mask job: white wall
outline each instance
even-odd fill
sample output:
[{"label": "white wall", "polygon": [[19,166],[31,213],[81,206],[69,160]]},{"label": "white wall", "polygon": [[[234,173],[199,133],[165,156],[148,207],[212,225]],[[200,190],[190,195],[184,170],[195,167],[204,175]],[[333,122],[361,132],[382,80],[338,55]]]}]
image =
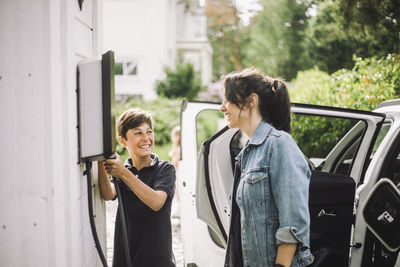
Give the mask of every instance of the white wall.
[{"label": "white wall", "polygon": [[[101,47],[101,0],[84,0],[82,12],[79,9],[77,0],[41,0],[35,1],[13,0],[0,0],[0,118],[1,124],[0,145],[2,152],[0,156],[0,166],[2,170],[0,192],[0,266],[100,266],[91,233],[88,216],[86,178],[82,176],[83,166],[78,163],[76,93],[76,65],[79,60],[96,55]],[[95,194],[96,222],[102,244],[105,248],[105,204],[99,200],[98,191],[94,190]]]},{"label": "white wall", "polygon": [[190,11],[186,12],[184,10],[184,5],[177,5],[177,21],[176,25],[177,29],[177,44],[178,52],[184,62],[192,62],[196,70],[201,71],[201,80],[203,85],[207,85],[211,82],[212,76],[212,49],[207,36],[207,20],[204,6],[200,6],[197,0],[192,0]]},{"label": "white wall", "polygon": [[175,4],[176,0],[134,0],[130,1],[120,0],[104,0],[104,51],[110,49],[116,52],[116,60],[125,58],[138,60],[139,64],[138,69],[138,76],[133,78],[127,77],[116,77],[116,94],[138,95],[142,94],[145,99],[155,98],[154,85],[155,80],[163,78],[163,70],[165,66],[174,66],[176,55],[176,49]]},{"label": "white wall", "polygon": [[104,51],[110,49],[116,51],[116,60],[123,59],[134,60],[138,62],[138,76],[116,76],[116,95],[142,95],[146,99],[156,98],[154,87],[156,80],[164,79],[164,66],[174,67],[180,54],[184,62],[192,62],[197,70],[201,70],[201,78],[204,85],[208,84],[212,77],[212,50],[207,38],[207,24],[204,7],[196,6],[197,2],[193,0],[191,11],[185,13],[183,4],[176,0],[104,0]]}]

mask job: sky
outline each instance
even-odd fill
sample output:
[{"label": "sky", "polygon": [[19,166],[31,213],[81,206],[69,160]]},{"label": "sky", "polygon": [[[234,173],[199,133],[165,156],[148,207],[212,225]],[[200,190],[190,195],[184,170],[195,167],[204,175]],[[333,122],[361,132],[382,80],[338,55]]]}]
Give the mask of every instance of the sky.
[{"label": "sky", "polygon": [[262,10],[262,7],[259,1],[260,0],[235,0],[235,3],[238,10],[241,14],[240,15],[241,20],[242,20],[244,25],[246,26],[249,24],[250,18],[256,14],[256,12]]},{"label": "sky", "polygon": [[[261,5],[259,0],[234,0],[237,8],[241,14],[240,17],[241,18],[244,25],[245,26],[249,25],[250,19],[251,17],[255,15],[258,11],[262,10],[262,5]],[[317,12],[317,5],[313,4],[307,11],[308,15],[311,16],[315,16]],[[199,1],[203,1],[205,0],[201,0]]]}]

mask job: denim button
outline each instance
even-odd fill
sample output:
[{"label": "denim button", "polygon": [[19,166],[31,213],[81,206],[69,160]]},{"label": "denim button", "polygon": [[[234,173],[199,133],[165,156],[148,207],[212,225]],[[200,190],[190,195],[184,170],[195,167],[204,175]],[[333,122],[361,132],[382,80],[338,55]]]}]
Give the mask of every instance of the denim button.
[{"label": "denim button", "polygon": [[241,226],[242,230],[244,227],[244,225],[242,223]]},{"label": "denim button", "polygon": [[246,150],[246,152],[249,152],[250,150],[249,146]]}]

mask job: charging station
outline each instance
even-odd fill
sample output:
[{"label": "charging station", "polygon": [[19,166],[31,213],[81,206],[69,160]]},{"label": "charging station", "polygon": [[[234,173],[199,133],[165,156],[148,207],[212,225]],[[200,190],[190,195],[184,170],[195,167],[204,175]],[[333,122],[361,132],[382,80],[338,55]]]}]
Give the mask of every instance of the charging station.
[{"label": "charging station", "polygon": [[80,162],[85,163],[86,170],[83,174],[87,176],[88,202],[89,218],[94,241],[103,266],[108,266],[99,241],[94,220],[93,208],[91,167],[94,160],[102,160],[114,157],[116,145],[115,122],[115,97],[114,78],[115,72],[114,51],[108,51],[99,58],[82,60],[78,65],[77,74],[78,129],[79,140],[78,149]]},{"label": "charging station", "polygon": [[115,87],[114,76],[115,72],[114,51],[108,51],[99,58],[82,60],[78,65],[77,77],[78,83],[77,89],[78,101],[78,121],[79,143],[79,158],[81,161],[92,160],[102,160],[110,157],[114,154],[116,145],[115,122]]}]

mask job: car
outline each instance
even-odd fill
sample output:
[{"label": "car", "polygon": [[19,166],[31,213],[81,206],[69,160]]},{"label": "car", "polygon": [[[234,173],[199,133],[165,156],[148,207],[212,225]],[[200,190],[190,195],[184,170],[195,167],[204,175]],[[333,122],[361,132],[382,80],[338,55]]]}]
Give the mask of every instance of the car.
[{"label": "car", "polygon": [[[292,135],[309,163],[312,174],[310,179],[309,208],[311,221],[310,232],[310,246],[315,259],[312,266],[336,267],[393,266],[400,266],[400,262],[397,258],[400,246],[400,192],[398,187],[400,183],[400,98],[382,102],[374,112],[325,106],[292,103]],[[219,109],[220,103],[183,101],[181,108],[181,157],[178,180],[180,200],[181,231],[185,266],[190,267],[198,266],[202,267],[223,266],[228,233],[233,179],[233,169],[235,158],[247,141],[247,137],[238,129],[228,128]]]}]

